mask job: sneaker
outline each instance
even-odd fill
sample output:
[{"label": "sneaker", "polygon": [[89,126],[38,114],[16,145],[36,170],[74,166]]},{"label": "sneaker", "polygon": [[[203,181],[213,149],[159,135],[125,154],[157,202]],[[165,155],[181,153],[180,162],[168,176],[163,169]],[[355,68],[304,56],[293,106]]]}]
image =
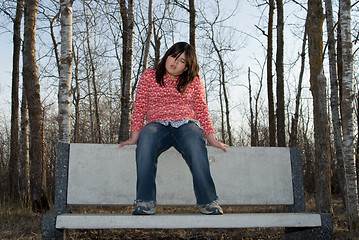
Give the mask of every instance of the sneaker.
[{"label": "sneaker", "polygon": [[208,215],[221,215],[223,214],[223,210],[222,209],[218,203],[217,201],[214,201],[209,204],[202,207],[202,213]]},{"label": "sneaker", "polygon": [[137,201],[135,204],[132,214],[135,215],[154,215],[155,213],[155,204],[152,202],[145,202]]}]

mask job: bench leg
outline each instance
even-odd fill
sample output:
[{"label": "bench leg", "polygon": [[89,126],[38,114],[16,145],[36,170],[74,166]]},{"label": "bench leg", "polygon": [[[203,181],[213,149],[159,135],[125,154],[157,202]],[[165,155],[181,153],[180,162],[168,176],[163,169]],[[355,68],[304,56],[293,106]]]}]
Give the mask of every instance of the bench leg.
[{"label": "bench leg", "polygon": [[290,240],[300,240],[304,239],[309,240],[328,240],[333,239],[333,217],[331,213],[321,213],[321,219],[322,225],[321,227],[305,228],[286,228],[285,231],[285,239]]},{"label": "bench leg", "polygon": [[55,225],[56,223],[56,219],[57,215],[53,214],[47,214],[49,215],[44,215],[42,221],[42,239],[45,240],[51,240],[64,239],[64,234],[63,230],[56,229]]}]

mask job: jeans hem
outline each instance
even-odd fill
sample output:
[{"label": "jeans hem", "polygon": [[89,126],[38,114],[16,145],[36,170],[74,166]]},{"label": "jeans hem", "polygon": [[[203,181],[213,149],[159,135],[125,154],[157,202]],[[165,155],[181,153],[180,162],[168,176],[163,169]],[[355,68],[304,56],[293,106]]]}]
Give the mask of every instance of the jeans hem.
[{"label": "jeans hem", "polygon": [[197,207],[203,207],[208,205],[212,203],[213,202],[218,201],[219,197],[217,196],[215,200],[211,201],[210,202],[205,204],[201,204],[197,203],[196,206]]},{"label": "jeans hem", "polygon": [[134,204],[137,204],[139,202],[150,202],[154,204],[155,205],[156,205],[156,201],[150,200],[146,201],[139,199],[135,200],[134,199]]}]

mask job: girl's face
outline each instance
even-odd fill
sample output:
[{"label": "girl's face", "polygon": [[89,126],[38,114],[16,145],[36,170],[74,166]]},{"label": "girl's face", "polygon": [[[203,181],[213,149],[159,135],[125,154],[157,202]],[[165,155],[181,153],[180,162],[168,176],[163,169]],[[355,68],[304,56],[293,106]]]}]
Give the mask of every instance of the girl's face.
[{"label": "girl's face", "polygon": [[169,76],[173,79],[180,75],[185,71],[187,70],[187,63],[185,53],[182,53],[176,60],[176,57],[171,56],[171,55],[167,57],[165,65],[166,71]]}]

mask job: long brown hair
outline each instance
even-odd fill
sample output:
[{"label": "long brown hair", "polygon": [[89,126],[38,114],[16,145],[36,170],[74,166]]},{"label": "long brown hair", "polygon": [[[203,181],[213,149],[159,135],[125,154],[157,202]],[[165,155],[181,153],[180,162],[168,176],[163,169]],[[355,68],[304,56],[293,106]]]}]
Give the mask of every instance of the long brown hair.
[{"label": "long brown hair", "polygon": [[196,56],[195,49],[191,45],[185,42],[177,42],[170,48],[167,51],[156,68],[156,80],[158,84],[163,87],[164,85],[164,75],[166,74],[166,70],[165,66],[167,58],[170,56],[177,58],[183,53],[185,53],[186,59],[186,65],[187,69],[180,75],[177,85],[177,90],[182,93],[184,92],[188,84],[190,84],[197,75],[198,77],[199,67]]}]

